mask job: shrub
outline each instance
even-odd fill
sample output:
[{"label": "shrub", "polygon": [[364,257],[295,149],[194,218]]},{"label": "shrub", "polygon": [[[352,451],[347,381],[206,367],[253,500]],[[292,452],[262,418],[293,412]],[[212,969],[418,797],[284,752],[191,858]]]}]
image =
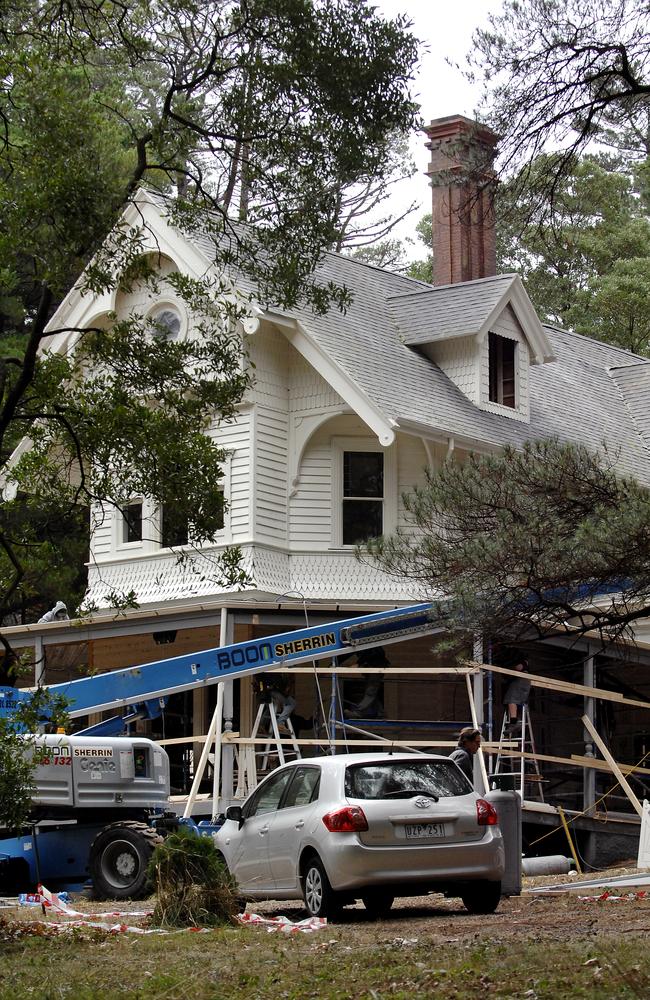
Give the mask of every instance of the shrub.
[{"label": "shrub", "polygon": [[226,867],[211,838],[197,835],[188,829],[180,828],[155,848],[148,866],[148,876],[156,891],[156,901],[152,919],[157,926],[212,926],[225,923],[234,923],[238,907],[235,882]]}]

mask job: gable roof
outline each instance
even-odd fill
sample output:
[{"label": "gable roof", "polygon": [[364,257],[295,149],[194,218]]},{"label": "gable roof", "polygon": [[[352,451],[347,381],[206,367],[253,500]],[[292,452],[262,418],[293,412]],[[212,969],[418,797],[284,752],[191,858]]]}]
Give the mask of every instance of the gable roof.
[{"label": "gable roof", "polygon": [[553,360],[551,345],[523,287],[520,277],[515,274],[506,274],[452,285],[438,286],[389,297],[388,302],[394,321],[406,345],[413,347],[472,335],[482,340],[498,317],[508,305],[512,307],[531,348],[534,360],[538,363]]},{"label": "gable roof", "polygon": [[[534,311],[518,276],[507,275],[437,289],[417,280],[366,265],[345,256],[326,253],[314,276],[317,281],[347,286],[353,299],[345,314],[335,309],[321,316],[304,307],[267,313],[271,323],[281,317],[287,329],[293,325],[301,334],[292,341],[306,358],[327,358],[328,364],[320,366],[321,374],[336,373],[336,389],[362,417],[372,407],[374,429],[388,440],[399,430],[435,440],[455,439],[458,443],[476,450],[495,450],[506,444],[520,446],[527,440],[555,437],[597,449],[605,443],[618,453],[621,470],[650,485],[650,430],[647,410],[649,361],[619,348],[549,326],[540,327],[554,360],[529,368],[530,421],[524,422],[476,407],[434,362],[405,343],[402,327],[408,310],[420,302],[447,302],[448,325],[469,323],[475,331],[483,330],[496,310],[515,296],[519,308]],[[172,230],[164,216],[164,202],[146,192],[139,192],[135,221],[147,202],[148,226],[160,228],[160,239],[175,241],[177,259],[186,250],[199,274],[213,263],[210,239],[199,234],[191,239]],[[243,292],[255,292],[250,280],[235,277]]]},{"label": "gable roof", "polygon": [[620,453],[619,464],[623,471],[650,485],[650,444],[641,435],[609,370],[638,364],[644,360],[624,350],[549,326],[542,327],[555,360],[529,368],[530,419],[528,423],[476,407],[442,370],[428,358],[406,346],[388,308],[392,296],[423,287],[419,282],[330,254],[319,270],[319,278],[347,285],[354,298],[345,315],[332,311],[321,317],[299,308],[293,314],[306,334],[347,374],[351,388],[357,387],[374,402],[395,429],[440,439],[451,437],[472,448],[498,449],[505,444],[521,446],[525,441],[552,437],[598,449],[605,443]]}]

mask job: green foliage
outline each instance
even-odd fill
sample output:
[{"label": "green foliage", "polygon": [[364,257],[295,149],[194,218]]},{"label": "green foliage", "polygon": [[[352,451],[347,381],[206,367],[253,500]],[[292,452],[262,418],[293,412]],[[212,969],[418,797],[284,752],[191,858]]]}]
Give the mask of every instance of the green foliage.
[{"label": "green foliage", "polygon": [[6,720],[2,719],[0,723],[0,828],[12,833],[20,831],[24,826],[29,816],[34,788],[33,779],[34,768],[29,756],[25,754],[26,745],[25,741]]},{"label": "green foliage", "polygon": [[169,836],[154,851],[148,867],[148,877],[156,892],[156,901],[152,919],[155,926],[176,927],[213,926],[226,923],[235,923],[234,918],[238,911],[235,885],[210,837],[198,836],[183,827]]},{"label": "green foliage", "polygon": [[35,691],[28,702],[20,702],[12,717],[0,718],[0,828],[15,834],[23,829],[29,818],[34,787],[34,771],[35,763],[33,751],[35,736],[45,725],[50,729],[67,726],[67,701],[60,696],[53,696],[46,690],[41,688]]},{"label": "green foliage", "polygon": [[417,235],[428,251],[427,255],[424,259],[412,262],[407,271],[409,277],[430,283],[433,283],[433,257],[432,248],[433,244],[432,221],[432,214],[428,213],[420,219],[416,227],[416,231]]},{"label": "green foliage", "polygon": [[365,552],[388,574],[411,581],[436,604],[438,613],[459,645],[478,633],[496,642],[542,636],[568,626],[575,636],[593,629],[609,642],[628,635],[635,620],[650,616],[650,492],[632,479],[618,476],[608,453],[594,454],[585,448],[552,441],[527,444],[521,452],[508,447],[498,456],[471,456],[464,465],[451,460],[427,474],[426,484],[403,497],[409,523],[408,530],[369,543]]},{"label": "green foliage", "polygon": [[519,272],[542,319],[644,355],[650,353],[650,313],[647,302],[648,277],[650,273],[650,217],[647,212],[646,162],[601,154],[580,159],[555,187],[553,221],[546,217],[546,185],[556,154],[540,156],[527,170],[526,186],[518,176],[500,189],[497,208],[499,270]]},{"label": "green foliage", "polygon": [[[625,150],[642,136],[647,143],[650,100],[648,9],[634,0],[600,0],[588,6],[580,0],[506,0],[497,12],[488,17],[488,26],[475,32],[469,56],[470,76],[477,75],[484,83],[483,117],[500,137],[502,175],[518,177],[519,191],[524,195],[537,158],[552,148],[555,152],[542,179],[544,195],[539,208],[546,222],[554,216],[556,192],[572,170],[578,157],[584,154],[596,138]],[[620,136],[612,144],[611,131]]]},{"label": "green foliage", "polygon": [[[105,513],[143,495],[157,505],[184,505],[190,541],[197,546],[213,540],[223,521],[222,467],[226,455],[211,438],[215,424],[232,419],[253,376],[243,349],[240,322],[251,308],[248,295],[234,296],[231,277],[236,273],[260,303],[290,308],[300,301],[321,312],[348,303],[348,290],[314,280],[315,265],[338,237],[338,194],[345,186],[381,177],[390,138],[408,131],[417,113],[407,91],[418,48],[404,17],[386,21],[358,0],[208,0],[137,0],[127,9],[95,0],[79,5],[43,0],[21,0],[5,8],[0,23],[0,401],[0,473],[22,500],[0,505],[0,620],[29,615],[45,572],[72,606],[83,585],[65,565],[79,560],[71,535],[83,545],[86,532],[52,531],[52,524],[69,525],[77,510]],[[141,184],[156,192],[172,226],[203,239],[219,277],[204,281],[170,273],[163,280],[154,236],[135,198]],[[112,306],[132,289],[146,303],[167,292],[184,304],[191,336],[167,340],[143,306],[117,318]],[[76,330],[56,307],[75,282],[77,297],[101,296],[101,317]],[[215,583],[235,586],[246,578],[230,553],[215,569]],[[26,434],[32,444],[9,470],[7,457]],[[20,511],[24,495],[39,497],[43,514],[30,502]]]}]

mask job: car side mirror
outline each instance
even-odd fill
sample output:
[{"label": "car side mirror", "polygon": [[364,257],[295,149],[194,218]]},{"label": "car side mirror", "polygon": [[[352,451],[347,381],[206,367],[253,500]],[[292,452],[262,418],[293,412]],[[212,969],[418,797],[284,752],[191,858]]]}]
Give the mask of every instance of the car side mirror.
[{"label": "car side mirror", "polygon": [[243,824],[244,820],[242,814],[242,807],[238,805],[233,806],[229,806],[226,810],[225,816],[227,820],[231,820],[238,823],[240,828]]}]

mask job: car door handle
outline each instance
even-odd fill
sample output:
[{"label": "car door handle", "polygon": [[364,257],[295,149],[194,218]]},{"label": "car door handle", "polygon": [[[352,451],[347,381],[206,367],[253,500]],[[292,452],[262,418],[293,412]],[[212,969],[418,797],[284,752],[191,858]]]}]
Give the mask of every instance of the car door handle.
[{"label": "car door handle", "polygon": [[269,827],[268,825],[264,827],[259,829],[259,835],[262,836],[269,832]]},{"label": "car door handle", "polygon": [[304,820],[299,820],[295,825],[295,829],[299,830],[303,828],[304,826]]}]

